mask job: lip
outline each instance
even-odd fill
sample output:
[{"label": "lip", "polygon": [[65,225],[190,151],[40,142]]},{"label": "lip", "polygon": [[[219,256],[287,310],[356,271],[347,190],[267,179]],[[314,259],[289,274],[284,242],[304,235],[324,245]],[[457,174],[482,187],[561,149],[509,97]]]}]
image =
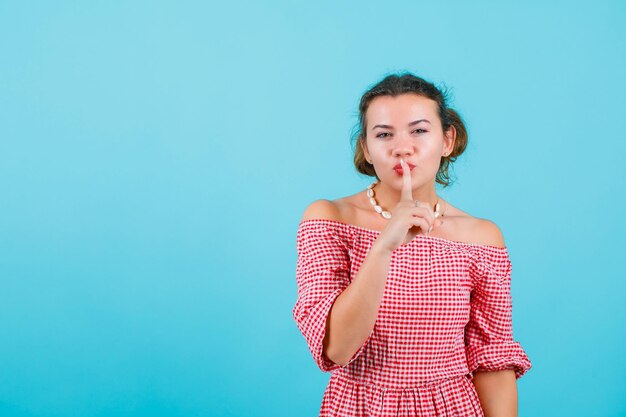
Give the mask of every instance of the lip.
[{"label": "lip", "polygon": [[[400,173],[402,173],[402,168],[401,164],[397,163],[393,168],[395,170],[399,172]],[[410,163],[405,161],[408,165],[410,170],[412,171],[415,167],[416,166]]]}]

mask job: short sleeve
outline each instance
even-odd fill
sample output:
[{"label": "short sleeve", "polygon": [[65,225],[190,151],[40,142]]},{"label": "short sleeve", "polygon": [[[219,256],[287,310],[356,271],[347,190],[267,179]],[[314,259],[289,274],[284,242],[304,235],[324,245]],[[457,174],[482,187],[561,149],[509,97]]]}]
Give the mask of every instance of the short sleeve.
[{"label": "short sleeve", "polygon": [[[303,335],[317,365],[324,373],[343,367],[333,362],[323,354],[323,342],[327,328],[327,320],[332,306],[336,299],[350,283],[350,262],[346,245],[333,227],[319,222],[305,222],[300,225],[297,236],[297,255],[296,276],[298,297],[292,312],[298,328]],[[370,338],[368,338],[344,367],[355,360],[361,354]]]},{"label": "short sleeve", "polygon": [[469,369],[473,374],[476,370],[493,371],[508,369],[514,369],[517,380],[531,368],[530,360],[521,346],[513,337],[512,315],[511,278],[512,265],[506,248],[492,247],[481,247],[481,251],[477,254],[470,270],[473,286],[470,301],[470,318],[465,328],[465,343],[466,355]]}]

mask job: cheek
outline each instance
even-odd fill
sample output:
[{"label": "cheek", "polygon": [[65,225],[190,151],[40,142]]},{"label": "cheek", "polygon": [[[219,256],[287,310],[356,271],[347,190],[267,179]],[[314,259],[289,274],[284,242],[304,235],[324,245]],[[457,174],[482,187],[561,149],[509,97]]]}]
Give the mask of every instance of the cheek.
[{"label": "cheek", "polygon": [[422,143],[421,149],[417,149],[419,154],[420,152],[424,159],[431,159],[438,158],[442,151],[441,144],[433,141],[434,142],[428,142]]},{"label": "cheek", "polygon": [[368,147],[369,154],[375,159],[381,155],[386,155],[387,151],[384,144],[370,144]]}]

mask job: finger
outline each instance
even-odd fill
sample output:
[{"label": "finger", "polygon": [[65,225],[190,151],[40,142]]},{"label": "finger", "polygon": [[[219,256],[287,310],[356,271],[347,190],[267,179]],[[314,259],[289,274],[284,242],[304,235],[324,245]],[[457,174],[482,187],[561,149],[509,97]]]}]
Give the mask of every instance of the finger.
[{"label": "finger", "polygon": [[432,221],[433,225],[434,225],[436,219],[435,214],[435,213],[431,207],[429,205],[427,208],[429,217],[433,220]]},{"label": "finger", "polygon": [[434,227],[436,219],[435,218],[433,214],[429,211],[427,207],[421,206],[417,207],[415,207],[412,211],[412,215],[415,217],[421,217],[425,219],[427,219],[426,220],[430,226]]},{"label": "finger", "polygon": [[411,225],[419,227],[421,230],[421,232],[425,234],[428,233],[430,226],[426,220],[426,219],[418,217],[413,217],[411,221]]},{"label": "finger", "polygon": [[402,159],[400,161],[403,173],[403,185],[401,197],[404,200],[408,200],[413,201],[412,192],[412,185],[411,174],[410,169],[407,163]]},{"label": "finger", "polygon": [[422,207],[427,211],[428,215],[428,216],[432,221],[433,224],[436,218],[435,215],[435,213],[431,207],[427,204],[423,205],[425,206],[420,205],[420,207]]},{"label": "finger", "polygon": [[429,231],[429,232],[433,230],[435,228],[441,227],[443,224],[443,220],[436,220],[433,225]]},{"label": "finger", "polygon": [[430,223],[429,228],[427,232],[427,234],[431,232],[435,227],[439,227],[443,225],[443,220],[439,219],[433,219],[433,221],[434,222]]}]

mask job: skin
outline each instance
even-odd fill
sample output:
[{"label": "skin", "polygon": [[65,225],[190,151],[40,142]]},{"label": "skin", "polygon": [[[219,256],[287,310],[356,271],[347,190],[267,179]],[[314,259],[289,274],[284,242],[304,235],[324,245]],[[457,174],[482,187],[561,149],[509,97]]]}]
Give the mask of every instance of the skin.
[{"label": "skin", "polygon": [[[392,168],[402,159],[416,166],[411,172],[411,187],[412,197],[418,200],[434,214],[435,204],[439,201],[443,218],[443,224],[434,223],[433,228],[429,235],[457,241],[489,245],[501,247],[505,245],[502,234],[496,224],[488,220],[474,217],[457,208],[436,194],[435,179],[442,157],[452,153],[457,130],[452,126],[448,131],[444,132],[438,115],[437,104],[433,100],[414,94],[403,94],[395,97],[381,96],[372,100],[367,110],[366,117],[365,141],[359,144],[363,149],[366,160],[370,160],[381,182],[374,187],[376,201],[385,209],[391,211],[401,200],[403,177]],[[365,190],[333,201],[339,215],[345,222],[376,230],[383,230],[389,221],[374,211]],[[428,120],[409,126],[411,122],[423,119]],[[380,125],[390,126],[388,128],[378,127]]]},{"label": "skin", "polygon": [[[411,171],[412,191],[414,198],[428,203],[432,208],[437,201],[434,178],[442,156],[450,154],[453,149],[456,132],[453,127],[444,134],[437,113],[436,104],[433,100],[414,94],[404,94],[396,97],[384,96],[375,98],[370,104],[366,114],[366,143],[361,142],[366,159],[371,161],[377,174],[381,181],[376,187],[377,201],[384,207],[392,207],[401,199],[402,177],[392,169],[401,159],[417,166]],[[412,122],[426,119],[416,124],[408,125]]]},{"label": "skin", "polygon": [[[456,136],[454,126],[444,133],[438,114],[436,101],[409,92],[395,97],[381,96],[371,100],[366,115],[365,141],[360,142],[366,159],[371,161],[380,181],[374,188],[376,200],[383,208],[392,212],[391,220],[384,219],[380,214],[374,211],[365,190],[336,200],[317,200],[306,209],[302,220],[314,218],[327,218],[381,231],[381,241],[376,243],[376,255],[386,260],[389,252],[399,243],[399,233],[403,233],[411,238],[418,232],[451,240],[500,247],[506,246],[502,234],[497,225],[489,220],[474,217],[455,207],[437,195],[435,188],[435,177],[442,157],[452,153]],[[486,417],[517,417],[517,388],[514,370],[493,371],[475,371],[473,382]],[[405,222],[412,201],[418,199],[427,210],[411,214],[420,218],[421,226],[416,225],[407,232],[409,226],[389,228],[394,210],[401,210]],[[380,284],[378,292],[369,296],[370,304],[374,305],[371,322],[375,320],[375,313],[384,285]],[[331,327],[327,335],[337,334],[339,326],[344,330],[354,326],[356,317],[345,318],[345,325]],[[413,170],[404,170],[400,176],[393,168],[400,160],[407,161],[416,166]],[[433,209],[439,200],[444,216],[435,221]],[[337,305],[342,305],[341,298],[349,298],[353,289],[338,297]],[[359,338],[368,333],[371,323],[367,324]],[[348,306],[345,313],[338,311],[331,314],[348,316]],[[359,290],[364,294],[371,287]],[[422,119],[427,119],[416,124],[410,123]],[[350,357],[351,349],[343,356]],[[358,309],[352,306],[352,313]],[[364,307],[360,306],[361,315]]]}]

